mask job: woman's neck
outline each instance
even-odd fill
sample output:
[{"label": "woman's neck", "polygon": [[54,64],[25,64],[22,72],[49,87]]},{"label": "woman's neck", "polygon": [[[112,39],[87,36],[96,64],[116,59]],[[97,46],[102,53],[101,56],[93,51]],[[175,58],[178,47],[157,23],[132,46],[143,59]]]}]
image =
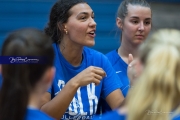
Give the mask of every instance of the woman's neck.
[{"label": "woman's neck", "polygon": [[129,54],[132,54],[133,58],[136,58],[137,57],[138,47],[139,46],[135,46],[131,44],[129,44],[127,45],[122,42],[120,47],[118,49],[118,53],[121,58],[128,64],[128,60]]},{"label": "woman's neck", "polygon": [[28,107],[38,109],[40,109],[41,105],[41,104],[42,100],[41,102],[42,94],[36,93],[31,93],[29,97]]},{"label": "woman's neck", "polygon": [[78,47],[71,45],[67,46],[69,45],[65,45],[61,44],[59,45],[60,51],[61,53],[64,57],[71,65],[75,66],[79,66],[81,64],[83,57],[82,58],[83,47],[79,47],[78,45]]}]

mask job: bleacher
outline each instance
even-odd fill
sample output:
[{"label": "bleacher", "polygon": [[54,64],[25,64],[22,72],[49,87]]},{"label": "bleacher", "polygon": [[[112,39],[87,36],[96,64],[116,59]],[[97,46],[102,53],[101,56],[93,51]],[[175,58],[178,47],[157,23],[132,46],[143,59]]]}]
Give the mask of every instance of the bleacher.
[{"label": "bleacher", "polygon": [[[56,0],[0,0],[0,49],[2,45],[2,44],[8,33],[13,31],[14,30],[26,27],[30,27],[37,28],[43,30],[47,23],[50,10],[52,6]],[[93,48],[103,53],[107,53],[107,52],[116,48],[119,46],[120,37],[120,33],[117,28],[116,25],[115,21],[116,17],[116,12],[121,1],[122,0],[87,0],[87,1],[95,12],[95,20],[97,24],[96,36],[95,41],[96,39],[96,44]],[[150,1],[163,2],[180,3],[180,0],[148,0]]]},{"label": "bleacher", "polygon": [[[30,27],[37,28],[43,30],[48,20],[49,13],[51,8],[53,4],[56,0],[0,0],[0,46],[2,46],[2,44],[8,33],[13,31],[14,30],[19,29],[25,27]],[[118,6],[118,2],[108,2],[104,4],[95,2],[90,2],[91,0],[87,2],[91,5],[95,12],[96,17],[95,19],[97,23],[96,40],[96,44],[93,48],[105,53],[107,51],[118,46],[117,44],[113,44],[115,40],[115,18],[115,12]]]},{"label": "bleacher", "polygon": [[14,30],[26,27],[37,28],[41,30],[44,28],[48,20],[49,11],[55,0],[0,0],[0,46],[2,46],[2,44],[8,33],[14,31]]}]

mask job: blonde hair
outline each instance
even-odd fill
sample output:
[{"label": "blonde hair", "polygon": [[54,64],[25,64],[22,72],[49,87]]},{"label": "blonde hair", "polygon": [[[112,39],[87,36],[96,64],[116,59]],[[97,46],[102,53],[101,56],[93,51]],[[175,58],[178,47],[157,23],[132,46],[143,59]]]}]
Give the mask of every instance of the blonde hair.
[{"label": "blonde hair", "polygon": [[144,66],[145,66],[143,71],[141,75],[135,85],[134,88],[129,91],[127,98],[128,116],[128,120],[168,120],[172,118],[171,113],[178,109],[180,101],[180,45],[180,31],[173,29],[161,29],[152,35],[140,48],[140,59]]}]

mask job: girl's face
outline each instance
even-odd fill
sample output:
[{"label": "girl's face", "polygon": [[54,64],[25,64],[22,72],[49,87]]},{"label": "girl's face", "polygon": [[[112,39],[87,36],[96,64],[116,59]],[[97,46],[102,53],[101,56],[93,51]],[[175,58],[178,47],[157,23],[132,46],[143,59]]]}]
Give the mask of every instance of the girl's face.
[{"label": "girl's face", "polygon": [[139,5],[133,5],[129,4],[127,8],[128,12],[127,16],[125,18],[123,23],[122,24],[122,40],[124,40],[124,41],[136,44],[139,44],[143,42],[147,37],[151,29],[151,12],[150,8],[141,6]]},{"label": "girl's face", "polygon": [[84,3],[80,3],[72,7],[69,12],[71,13],[71,15],[68,19],[68,22],[64,24],[68,32],[69,33],[65,34],[66,38],[66,40],[69,40],[69,42],[82,46],[93,46],[95,44],[94,37],[95,39],[96,23],[94,20],[94,13],[88,4]]}]

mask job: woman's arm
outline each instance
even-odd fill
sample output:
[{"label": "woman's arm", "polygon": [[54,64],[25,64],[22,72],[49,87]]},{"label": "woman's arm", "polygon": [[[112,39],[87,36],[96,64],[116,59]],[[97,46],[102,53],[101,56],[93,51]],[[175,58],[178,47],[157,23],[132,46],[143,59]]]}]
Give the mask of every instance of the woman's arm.
[{"label": "woman's arm", "polygon": [[45,112],[51,116],[57,119],[63,118],[62,117],[63,115],[67,109],[74,96],[76,92],[79,87],[77,84],[72,81],[69,81],[65,86],[58,94],[58,95],[51,100],[51,94],[48,92],[45,93],[43,97],[43,103],[44,103],[41,108],[41,110]]},{"label": "woman's arm", "polygon": [[91,83],[95,83],[97,86],[105,75],[106,77],[106,74],[103,69],[98,67],[92,66],[90,66],[78,74],[70,80],[69,81],[59,93],[51,100],[51,94],[47,92],[45,94],[43,98],[42,98],[43,100],[41,108],[41,110],[45,112],[51,116],[57,119],[63,118],[62,117],[67,109],[69,105],[77,91],[79,87],[84,86],[85,86]]},{"label": "woman's arm", "polygon": [[116,109],[120,107],[120,106],[123,102],[124,101],[124,97],[120,89],[117,89],[115,90],[109,94],[106,98],[106,101],[111,108],[112,109]]}]

